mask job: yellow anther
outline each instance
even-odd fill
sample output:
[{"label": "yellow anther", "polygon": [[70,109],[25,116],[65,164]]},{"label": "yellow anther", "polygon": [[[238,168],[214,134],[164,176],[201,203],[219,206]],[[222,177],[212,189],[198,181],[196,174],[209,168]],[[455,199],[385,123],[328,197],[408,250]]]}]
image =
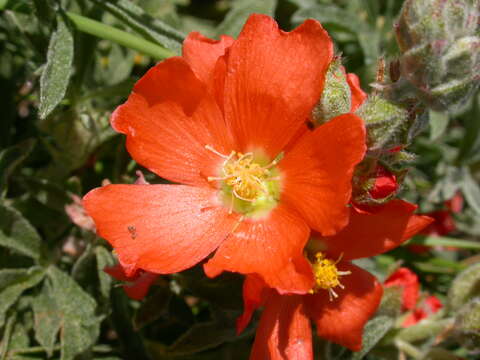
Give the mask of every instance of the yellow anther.
[{"label": "yellow anther", "polygon": [[338,286],[343,289],[344,287],[339,280],[341,276],[349,275],[352,272],[348,271],[339,271],[336,265],[341,259],[341,257],[336,261],[326,258],[322,252],[318,252],[315,256],[315,261],[312,265],[314,275],[315,283],[314,288],[310,290],[310,294],[317,293],[321,289],[328,291],[330,300],[332,302],[334,298],[338,297],[337,293],[332,289]]},{"label": "yellow anther", "polygon": [[247,153],[243,154],[238,152],[233,151],[228,157],[218,152],[211,146],[207,145],[206,149],[225,159],[222,170],[223,173],[221,177],[208,177],[208,181],[222,181],[231,188],[232,194],[237,198],[249,202],[253,202],[258,199],[261,194],[268,195],[268,189],[265,183],[272,180],[270,169],[277,164],[279,160],[275,160],[267,166],[262,166],[254,161],[254,157],[253,153]]}]

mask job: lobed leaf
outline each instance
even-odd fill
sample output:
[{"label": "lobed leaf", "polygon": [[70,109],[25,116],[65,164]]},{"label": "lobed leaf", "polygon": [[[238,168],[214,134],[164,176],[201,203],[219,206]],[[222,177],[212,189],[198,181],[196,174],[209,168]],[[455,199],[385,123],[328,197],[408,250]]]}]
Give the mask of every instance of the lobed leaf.
[{"label": "lobed leaf", "polygon": [[[73,359],[79,354],[85,351],[94,344],[98,337],[100,320],[95,316],[96,304],[95,300],[88,294],[68,275],[54,266],[50,266],[47,271],[51,290],[48,293],[48,301],[55,305],[56,315],[61,318],[60,338],[61,342],[61,360],[68,360]],[[57,324],[53,322],[53,327]],[[36,332],[39,331],[37,327]]]},{"label": "lobed leaf", "polygon": [[24,291],[35,286],[41,282],[45,275],[45,271],[38,267],[34,267],[27,269],[6,269],[0,270],[0,327],[4,324],[6,313],[11,306],[15,303]]},{"label": "lobed leaf", "polygon": [[41,238],[34,227],[23,216],[20,212],[13,208],[6,205],[0,204],[0,246],[4,246],[21,254],[29,257],[35,260],[39,260],[40,256]]},{"label": "lobed leaf", "polygon": [[363,358],[385,335],[389,330],[393,327],[394,321],[391,317],[385,316],[377,316],[369,321],[366,325],[364,329],[362,340],[362,350],[353,354],[351,358],[353,360],[359,360]]},{"label": "lobed leaf", "polygon": [[73,69],[72,65],[74,53],[74,41],[72,32],[69,26],[66,22],[64,16],[58,14],[57,19],[57,28],[50,40],[47,56],[47,61],[40,80],[40,94],[39,115],[42,119],[47,117],[63,99],[65,95]]}]

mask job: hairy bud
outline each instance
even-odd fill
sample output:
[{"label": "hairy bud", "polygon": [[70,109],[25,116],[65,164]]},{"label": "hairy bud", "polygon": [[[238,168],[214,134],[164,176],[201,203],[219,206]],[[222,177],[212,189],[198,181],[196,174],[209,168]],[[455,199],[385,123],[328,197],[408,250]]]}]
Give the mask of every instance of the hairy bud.
[{"label": "hairy bud", "polygon": [[408,0],[404,3],[396,29],[397,41],[402,54],[400,58],[400,79],[386,89],[392,99],[400,99],[420,97],[431,108],[439,111],[454,110],[466,102],[480,84],[480,0]]},{"label": "hairy bud", "polygon": [[350,112],[351,106],[351,91],[347,79],[347,75],[343,67],[342,67],[340,58],[336,58],[331,63],[327,72],[323,92],[321,98],[312,111],[312,120],[316,126],[320,125],[337,116]]}]

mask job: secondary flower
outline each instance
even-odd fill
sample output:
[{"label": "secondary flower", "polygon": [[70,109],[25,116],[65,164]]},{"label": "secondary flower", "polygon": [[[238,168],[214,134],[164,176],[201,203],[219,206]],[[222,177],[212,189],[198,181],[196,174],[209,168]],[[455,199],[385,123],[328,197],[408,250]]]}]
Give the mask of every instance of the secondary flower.
[{"label": "secondary flower", "polygon": [[258,276],[253,275],[247,276],[244,285],[244,313],[237,321],[237,331],[242,331],[248,324],[254,310],[260,306],[264,307],[251,355],[250,360],[277,359],[312,359],[312,345],[310,320],[315,323],[318,336],[357,351],[361,349],[363,328],[368,320],[375,312],[380,302],[383,291],[382,286],[373,275],[350,262],[354,259],[372,256],[385,252],[401,244],[431,222],[428,217],[413,215],[416,206],[401,200],[392,200],[372,214],[358,212],[352,207],[348,226],[334,236],[312,238],[307,247],[307,253],[315,255],[310,256],[315,275],[315,285],[310,294],[300,295],[296,294],[292,295],[280,294],[274,289],[269,288]]},{"label": "secondary flower", "polygon": [[401,327],[409,327],[417,323],[426,318],[439,311],[443,306],[439,299],[435,295],[430,295],[423,300],[404,320]]},{"label": "secondary flower", "polygon": [[311,131],[306,123],[323,90],[325,75],[333,56],[333,45],[328,35],[317,21],[308,20],[292,32],[282,32],[272,18],[252,14],[236,41],[225,35],[218,42],[192,32],[184,42],[183,56],[167,59],[149,70],[136,84],[128,100],[113,113],[112,127],[127,136],[127,149],[136,161],[160,176],[178,184],[142,185],[110,185],[93,190],[84,197],[84,206],[95,221],[99,234],[112,244],[122,264],[156,273],[173,273],[191,267],[216,250],[204,267],[208,276],[215,276],[226,270],[247,274],[256,272],[271,286],[283,291],[307,293],[314,281],[310,265],[302,253],[312,229],[326,236],[333,235],[348,223],[352,171],[365,153],[365,130],[362,120],[353,114],[344,114]]},{"label": "secondary flower", "polygon": [[413,272],[409,269],[405,267],[401,267],[394,272],[385,280],[384,285],[386,287],[399,286],[402,290],[402,311],[410,310],[414,309],[418,300],[419,296],[419,292],[420,286],[418,276]]},{"label": "secondary flower", "polygon": [[136,269],[133,273],[130,271],[126,271],[121,264],[117,264],[117,265],[105,268],[104,271],[115,279],[127,283],[123,285],[124,292],[131,298],[137,300],[142,300],[147,294],[150,288],[154,283],[157,279],[159,275],[141,270],[142,269]]},{"label": "secondary flower", "polygon": [[[424,214],[434,219],[432,223],[421,232],[422,235],[431,236],[445,236],[457,230],[454,217],[451,215],[461,212],[463,207],[463,195],[458,191],[452,198],[444,202],[445,209],[438,210]],[[421,245],[410,245],[409,250],[415,253],[424,253],[430,251],[429,247]],[[458,250],[454,247],[445,247],[446,250]]]},{"label": "secondary flower", "polygon": [[402,311],[411,311],[404,319],[402,323],[402,327],[408,327],[414,325],[423,319],[440,310],[443,306],[439,299],[433,295],[428,295],[425,299],[418,303],[420,296],[420,283],[417,275],[409,269],[405,267],[400,267],[385,280],[384,285],[385,287],[398,286],[402,288]]}]

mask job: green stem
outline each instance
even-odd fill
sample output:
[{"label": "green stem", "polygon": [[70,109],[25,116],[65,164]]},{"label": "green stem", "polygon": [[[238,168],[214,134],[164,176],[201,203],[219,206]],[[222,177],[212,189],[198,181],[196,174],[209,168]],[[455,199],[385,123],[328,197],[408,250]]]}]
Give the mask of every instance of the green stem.
[{"label": "green stem", "polygon": [[433,247],[434,246],[450,246],[458,248],[471,249],[480,250],[480,242],[471,241],[454,239],[455,238],[436,236],[417,236],[408,243],[408,245],[416,244],[421,245]]},{"label": "green stem", "polygon": [[159,60],[174,56],[175,53],[156,44],[147,40],[141,38],[129,33],[116,28],[91,19],[68,11],[67,16],[73,23],[78,30],[100,38],[112,41],[124,46],[140,52]]}]

